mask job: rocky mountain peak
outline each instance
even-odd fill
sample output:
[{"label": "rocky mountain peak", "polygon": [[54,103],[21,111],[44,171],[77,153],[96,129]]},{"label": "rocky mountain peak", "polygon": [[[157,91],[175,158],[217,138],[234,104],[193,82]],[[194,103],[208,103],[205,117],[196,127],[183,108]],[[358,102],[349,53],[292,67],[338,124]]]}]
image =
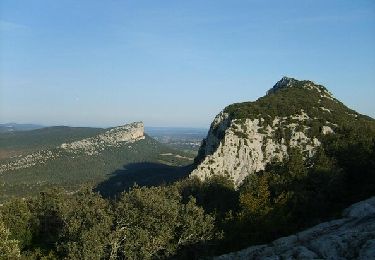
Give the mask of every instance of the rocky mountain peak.
[{"label": "rocky mountain peak", "polygon": [[294,87],[301,88],[312,91],[316,91],[318,92],[325,97],[332,98],[333,98],[332,94],[323,86],[317,84],[312,81],[306,80],[298,80],[294,78],[284,76],[270,89],[267,91],[267,95],[269,95],[277,92],[280,90],[287,88]]},{"label": "rocky mountain peak", "polygon": [[237,103],[230,105],[217,115],[210,127],[207,137],[203,142],[196,160],[197,168],[190,174],[204,180],[214,175],[229,175],[234,181],[236,185],[240,185],[247,176],[265,169],[266,165],[273,161],[282,161],[288,157],[288,149],[295,148],[301,151],[306,159],[312,157],[326,135],[335,133],[342,125],[355,120],[360,124],[367,120],[334,98],[325,87],[306,80],[301,81],[293,78],[284,77],[274,85],[267,94],[256,101],[250,102]]},{"label": "rocky mountain peak", "polygon": [[289,87],[295,85],[296,85],[296,83],[300,82],[300,81],[293,78],[288,77],[284,76],[272,87],[270,91],[276,91],[282,88]]}]

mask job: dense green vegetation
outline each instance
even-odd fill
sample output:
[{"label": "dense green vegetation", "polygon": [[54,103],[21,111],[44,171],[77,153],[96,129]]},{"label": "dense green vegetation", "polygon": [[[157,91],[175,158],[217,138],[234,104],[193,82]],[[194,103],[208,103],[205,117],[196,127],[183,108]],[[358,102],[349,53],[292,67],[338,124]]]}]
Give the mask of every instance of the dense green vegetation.
[{"label": "dense green vegetation", "polygon": [[135,186],[128,192],[124,193],[115,201],[109,201],[87,188],[83,188],[73,194],[69,194],[62,190],[49,190],[26,200],[15,199],[4,204],[1,208],[0,237],[4,239],[0,240],[0,246],[4,259],[14,259],[21,249],[23,259],[54,259],[58,258],[75,259],[139,259],[164,258],[176,255],[189,258],[197,253],[205,251],[207,245],[220,236],[214,226],[214,218],[204,212],[203,208],[197,205],[195,199],[191,197],[184,201],[176,186],[145,188]]},{"label": "dense green vegetation", "polygon": [[[46,168],[40,167],[33,172],[22,170],[1,176],[2,184],[0,191],[6,200],[0,207],[0,259],[164,259],[168,258],[193,259],[220,254],[271,241],[281,236],[289,235],[310,226],[338,217],[343,209],[351,204],[375,195],[375,123],[373,119],[357,114],[338,102],[330,100],[323,106],[333,112],[327,113],[314,107],[320,97],[303,88],[299,81],[295,88],[282,88],[257,101],[229,106],[226,110],[234,119],[256,118],[263,117],[271,120],[273,116],[287,116],[305,111],[314,120],[303,123],[311,124],[311,135],[316,136],[321,132],[319,128],[327,121],[337,124],[334,134],[320,135],[321,145],[312,158],[304,158],[300,150],[289,147],[288,156],[283,162],[272,162],[262,171],[248,176],[240,187],[235,187],[232,180],[225,176],[215,176],[203,182],[195,178],[189,178],[170,183],[154,182],[152,171],[164,171],[159,177],[173,181],[178,179],[169,177],[183,176],[189,169],[183,159],[160,155],[170,148],[163,148],[151,138],[132,144],[130,149],[114,148],[97,157],[82,157],[55,162]],[[149,187],[135,185],[128,189],[134,180],[129,173],[146,180],[141,184]],[[6,197],[10,194],[22,195],[32,194],[23,199]],[[85,186],[80,185],[94,179],[95,183]],[[45,188],[56,184],[65,188]],[[284,137],[289,134],[280,130],[279,136]],[[26,194],[21,192],[25,187],[29,189]],[[103,175],[107,171],[112,171],[110,176]],[[125,164],[120,171],[114,171]],[[65,174],[73,171],[78,174]]]},{"label": "dense green vegetation", "polygon": [[375,133],[369,133],[367,128],[357,127],[351,129],[343,128],[335,134],[327,135],[315,156],[309,160],[304,160],[299,150],[289,149],[289,158],[282,163],[270,163],[265,170],[249,176],[239,188],[235,189],[232,181],[224,176],[216,176],[204,182],[194,178],[156,187],[135,187],[112,199],[105,198],[85,186],[72,194],[60,189],[49,189],[25,200],[13,199],[6,202],[0,208],[0,234],[1,238],[0,246],[10,259],[16,257],[19,251],[25,259],[109,259],[130,259],[179,258],[190,259],[224,253],[252,245],[266,242],[327,220],[337,217],[344,208],[353,203],[375,194]]},{"label": "dense green vegetation", "polygon": [[65,143],[74,141],[94,136],[105,131],[105,129],[84,127],[77,127],[57,126],[55,127],[49,127],[28,131],[21,131],[0,133],[0,160],[8,158],[11,156],[15,156],[29,153],[44,149],[50,149]]},{"label": "dense green vegetation", "polygon": [[[258,99],[257,101],[252,102],[236,103],[226,107],[224,111],[230,114],[231,118],[236,119],[244,119],[248,118],[253,119],[258,118],[264,118],[264,124],[272,125],[272,121],[276,116],[281,117],[289,117],[290,115],[301,114],[301,109],[311,117],[307,125],[317,123],[321,125],[327,121],[341,126],[353,123],[353,121],[357,121],[359,123],[364,123],[372,120],[371,118],[359,114],[353,110],[349,109],[343,104],[337,100],[332,100],[325,97],[321,97],[321,93],[315,90],[305,89],[307,88],[303,86],[310,81],[295,81],[295,86],[278,89],[278,90]],[[318,88],[325,90],[324,86],[314,85]],[[329,110],[320,109],[322,107]]]},{"label": "dense green vegetation", "polygon": [[[174,166],[186,166],[192,162],[187,154],[177,151],[159,143],[146,135],[146,138],[131,144],[126,144],[119,147],[109,147],[97,155],[78,154],[74,156],[70,154],[64,155],[49,161],[45,164],[40,164],[27,168],[5,172],[0,175],[0,202],[15,196],[25,196],[38,193],[41,190],[52,185],[60,186],[73,191],[85,183],[93,185],[106,181],[111,182],[107,189],[112,190],[124,189],[136,183],[142,182],[143,184],[152,185],[177,179],[186,176],[187,170],[176,173]],[[148,175],[144,174],[145,168],[141,165],[148,162],[148,166],[152,166],[147,171]],[[113,183],[112,178],[118,182],[124,182],[123,184]],[[172,154],[167,156],[162,154]],[[183,157],[174,156],[179,155]]]}]

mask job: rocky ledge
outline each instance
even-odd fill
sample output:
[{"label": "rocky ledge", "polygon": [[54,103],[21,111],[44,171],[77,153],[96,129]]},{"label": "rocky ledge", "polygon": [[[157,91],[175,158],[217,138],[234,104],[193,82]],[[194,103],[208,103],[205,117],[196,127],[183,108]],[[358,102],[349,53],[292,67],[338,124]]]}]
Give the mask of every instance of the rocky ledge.
[{"label": "rocky ledge", "polygon": [[99,136],[92,137],[69,143],[65,143],[61,145],[61,148],[71,153],[78,153],[82,152],[89,155],[98,154],[99,152],[107,147],[113,146],[116,147],[124,143],[131,143],[145,138],[144,133],[144,124],[141,122],[134,122],[136,123],[129,124],[122,126],[112,128],[102,134],[97,135]]},{"label": "rocky ledge", "polygon": [[214,258],[219,260],[230,259],[327,259],[375,259],[375,196],[367,200],[362,201],[351,206],[344,211],[341,219],[326,222],[296,234],[276,240],[269,244],[254,246],[248,248],[237,252],[224,255]]}]

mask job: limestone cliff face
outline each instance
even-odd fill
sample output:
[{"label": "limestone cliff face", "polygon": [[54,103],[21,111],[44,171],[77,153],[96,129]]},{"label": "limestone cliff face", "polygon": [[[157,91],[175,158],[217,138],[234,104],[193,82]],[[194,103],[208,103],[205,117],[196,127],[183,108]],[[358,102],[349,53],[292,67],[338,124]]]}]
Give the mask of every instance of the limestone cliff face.
[{"label": "limestone cliff face", "polygon": [[323,223],[287,237],[280,238],[269,244],[253,246],[240,251],[220,256],[215,258],[219,260],[232,259],[328,259],[375,259],[375,196],[369,199],[355,204],[344,210],[342,218]]},{"label": "limestone cliff face", "polygon": [[[294,79],[284,78],[275,85],[261,101],[249,102],[238,104],[234,104],[235,108],[226,108],[216,116],[209,130],[207,137],[203,142],[196,160],[197,166],[190,176],[196,176],[203,180],[213,175],[226,175],[232,178],[236,185],[240,185],[243,180],[249,175],[264,169],[267,164],[272,161],[281,161],[288,156],[288,149],[295,147],[302,151],[305,158],[313,156],[316,150],[321,144],[321,139],[323,135],[334,133],[339,121],[332,107],[339,109],[347,109],[328,92],[325,88],[310,81],[299,81]],[[305,106],[304,98],[310,102],[310,106]],[[311,102],[310,97],[315,97],[316,101]],[[354,113],[352,119],[357,117]],[[288,115],[289,108],[291,112]]]},{"label": "limestone cliff face", "polygon": [[111,146],[118,146],[125,142],[128,143],[137,141],[145,138],[144,133],[144,126],[142,122],[137,122],[130,124],[113,128],[112,128],[104,133],[94,137],[88,138],[73,142],[69,143],[65,143],[61,145],[61,148],[69,152],[74,153],[79,152],[83,152],[87,154],[94,154],[98,153],[106,147]]},{"label": "limestone cliff face", "polygon": [[96,136],[69,143],[65,143],[60,146],[50,150],[44,150],[23,156],[14,161],[0,165],[0,175],[2,172],[31,167],[40,164],[44,164],[49,161],[57,158],[63,155],[66,156],[87,155],[92,156],[100,153],[109,147],[118,147],[122,145],[135,142],[144,139],[144,126],[142,122],[136,122],[134,123],[112,128]]},{"label": "limestone cliff face", "polygon": [[[224,175],[228,175],[234,180],[236,185],[239,185],[244,179],[248,175],[258,171],[263,170],[268,163],[274,160],[281,161],[288,155],[288,147],[297,147],[303,151],[309,156],[313,155],[316,147],[320,146],[320,141],[316,138],[310,138],[305,135],[304,128],[298,131],[297,126],[302,125],[305,118],[302,110],[300,115],[291,116],[291,118],[299,118],[301,124],[289,124],[287,118],[274,118],[272,125],[264,124],[264,118],[255,119],[235,120],[228,121],[229,115],[222,112],[215,118],[214,123],[209,132],[204,144],[201,149],[200,154],[204,158],[191,175],[205,179],[215,174]],[[289,142],[283,138],[279,138],[277,134],[279,129],[287,129],[291,134]]]}]

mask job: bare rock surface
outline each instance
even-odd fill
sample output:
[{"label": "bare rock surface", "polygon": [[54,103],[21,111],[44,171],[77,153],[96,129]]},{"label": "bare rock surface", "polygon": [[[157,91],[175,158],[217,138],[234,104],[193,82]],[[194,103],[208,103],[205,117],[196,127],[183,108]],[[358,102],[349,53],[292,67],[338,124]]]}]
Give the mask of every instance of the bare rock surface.
[{"label": "bare rock surface", "polygon": [[362,260],[369,259],[375,259],[375,196],[369,199],[355,204],[344,210],[343,214],[343,218],[323,223],[293,235],[277,239],[270,244],[253,246],[240,251],[220,256],[215,258],[220,260],[229,259],[358,259]]},{"label": "bare rock surface", "polygon": [[[191,174],[203,180],[214,175],[229,175],[234,181],[237,186],[250,174],[263,170],[268,163],[274,160],[281,161],[288,156],[288,147],[296,147],[300,149],[310,157],[314,155],[316,148],[322,144],[317,138],[309,137],[305,134],[308,128],[303,123],[310,118],[302,109],[299,114],[292,115],[289,117],[274,117],[272,126],[265,124],[263,118],[249,119],[243,120],[229,119],[229,115],[223,112],[216,116],[212,124],[201,150],[204,159],[200,163],[197,167]],[[280,129],[286,129],[291,132],[290,140],[286,141],[284,138],[278,139],[277,132]],[[332,128],[330,132],[326,131],[324,134],[333,132]],[[291,120],[299,123],[289,123]]]},{"label": "bare rock surface", "polygon": [[124,143],[131,143],[139,140],[144,139],[144,126],[142,122],[136,122],[134,123],[125,125],[113,128],[97,136],[69,143],[65,143],[61,145],[61,148],[71,153],[82,152],[90,155],[99,153],[103,148],[110,146],[118,146]]}]

